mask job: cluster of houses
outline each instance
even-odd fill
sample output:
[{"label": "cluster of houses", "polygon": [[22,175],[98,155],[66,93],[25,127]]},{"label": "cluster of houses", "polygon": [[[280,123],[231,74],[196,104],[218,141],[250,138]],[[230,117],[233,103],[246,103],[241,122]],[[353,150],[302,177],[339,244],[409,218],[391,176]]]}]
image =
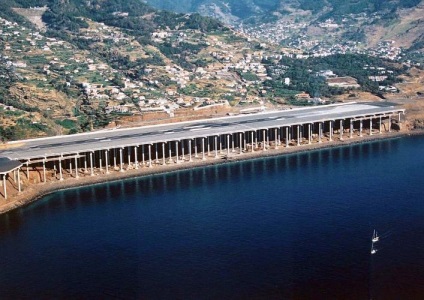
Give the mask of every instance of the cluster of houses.
[{"label": "cluster of houses", "polygon": [[291,22],[280,19],[275,22],[271,23],[264,23],[254,26],[246,26],[242,24],[237,28],[239,31],[253,39],[264,40],[270,43],[278,44],[282,41],[287,39],[295,33],[297,33],[307,28],[309,24],[305,22]]},{"label": "cluster of houses", "polygon": [[[369,19],[378,19],[382,17],[375,13],[368,17],[364,12],[357,14],[349,14],[337,22],[331,18],[324,21],[315,23],[299,22],[294,22],[282,19],[269,23],[265,23],[253,26],[240,25],[238,29],[247,36],[256,39],[266,41],[273,44],[284,44],[291,48],[297,48],[308,53],[293,55],[291,56],[299,59],[313,57],[323,57],[336,54],[344,54],[348,53],[365,54],[392,60],[400,60],[403,56],[403,52],[401,47],[397,47],[395,41],[391,40],[382,42],[375,47],[370,48],[358,41],[352,41],[346,40],[342,42],[338,42],[338,31],[350,28],[354,24],[362,24],[369,21]],[[316,30],[309,31],[313,26],[325,31],[330,38],[324,39],[316,39]],[[309,33],[314,31],[314,34]]]}]

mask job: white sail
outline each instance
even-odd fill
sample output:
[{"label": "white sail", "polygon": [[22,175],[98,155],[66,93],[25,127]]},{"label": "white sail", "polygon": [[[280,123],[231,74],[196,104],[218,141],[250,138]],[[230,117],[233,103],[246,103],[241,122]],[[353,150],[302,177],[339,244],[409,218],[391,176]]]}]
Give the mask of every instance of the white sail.
[{"label": "white sail", "polygon": [[377,233],[375,229],[374,231],[372,239],[373,244],[374,243],[379,241],[379,238]]}]

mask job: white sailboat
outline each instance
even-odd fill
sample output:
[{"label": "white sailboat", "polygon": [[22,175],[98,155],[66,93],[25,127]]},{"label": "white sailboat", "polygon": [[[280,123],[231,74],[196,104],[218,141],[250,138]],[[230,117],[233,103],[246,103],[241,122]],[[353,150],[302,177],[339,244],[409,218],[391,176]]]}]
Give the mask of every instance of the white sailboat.
[{"label": "white sailboat", "polygon": [[375,254],[377,251],[378,250],[374,248],[374,243],[372,243],[371,250],[371,254]]},{"label": "white sailboat", "polygon": [[379,236],[377,234],[376,230],[374,230],[372,238],[372,243],[374,243],[379,241]]},{"label": "white sailboat", "polygon": [[374,228],[374,231],[372,237],[371,250],[371,254],[375,254],[377,251],[378,250],[374,248],[374,243],[375,243],[379,241],[379,237],[376,230]]}]

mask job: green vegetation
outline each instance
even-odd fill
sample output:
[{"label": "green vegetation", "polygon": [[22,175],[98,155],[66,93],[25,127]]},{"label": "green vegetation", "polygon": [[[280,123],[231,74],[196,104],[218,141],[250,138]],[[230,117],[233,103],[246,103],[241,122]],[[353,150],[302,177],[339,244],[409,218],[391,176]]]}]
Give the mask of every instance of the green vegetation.
[{"label": "green vegetation", "polygon": [[66,129],[70,130],[75,129],[77,128],[78,124],[76,121],[68,119],[63,119],[65,120],[56,120],[55,123],[60,125]]},{"label": "green vegetation", "polygon": [[200,89],[194,84],[189,84],[189,85],[183,88],[179,88],[178,91],[180,94],[189,95],[187,96],[205,97],[209,97],[213,96],[214,92],[212,89],[206,88]]},{"label": "green vegetation", "polygon": [[296,99],[293,95],[286,100],[286,102],[288,105],[299,106],[310,106],[314,105],[313,102],[310,102],[306,100],[300,100]]},{"label": "green vegetation", "polygon": [[14,111],[8,110],[4,110],[4,108],[2,107],[0,107],[0,115],[2,115],[10,117],[19,117],[23,115],[25,113],[22,111],[18,110]]},{"label": "green vegetation", "polygon": [[[285,73],[277,77],[270,81],[267,81],[263,84],[272,90],[273,95],[280,97],[286,97],[288,89],[297,92],[304,91],[315,97],[329,97],[342,94],[344,90],[328,86],[325,78],[321,76],[317,76],[318,72],[326,70],[331,70],[340,77],[349,76],[355,78],[361,86],[362,90],[377,94],[379,92],[378,88],[379,84],[375,82],[370,80],[369,76],[381,75],[376,67],[384,67],[385,75],[389,77],[380,84],[385,85],[392,85],[398,81],[397,76],[401,74],[404,70],[400,69],[381,59],[364,55],[336,55],[320,58],[312,58],[304,60],[297,60],[284,57],[278,65],[289,66]],[[287,86],[281,83],[287,77],[291,79],[291,83]]]},{"label": "green vegetation", "polygon": [[18,119],[16,125],[4,128],[0,127],[0,140],[3,142],[11,140],[25,139],[26,138],[33,137],[39,135],[43,135],[49,130],[45,124],[36,123],[26,118],[23,117]]},{"label": "green vegetation", "polygon": [[184,42],[178,43],[174,43],[166,42],[164,43],[160,43],[156,45],[161,52],[166,56],[174,61],[179,65],[187,69],[192,69],[197,66],[196,62],[191,62],[192,57],[197,54],[208,45],[201,44],[199,43],[197,44]]},{"label": "green vegetation", "polygon": [[240,72],[239,74],[244,80],[249,81],[255,81],[259,80],[258,76],[256,74],[249,72]]}]

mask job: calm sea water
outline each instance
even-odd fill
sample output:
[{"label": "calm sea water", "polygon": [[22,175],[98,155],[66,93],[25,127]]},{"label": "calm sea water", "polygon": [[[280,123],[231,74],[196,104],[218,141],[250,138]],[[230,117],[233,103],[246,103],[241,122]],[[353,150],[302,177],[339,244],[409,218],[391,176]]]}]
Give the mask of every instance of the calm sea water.
[{"label": "calm sea water", "polygon": [[[0,298],[189,299],[424,299],[424,137],[404,138],[286,156],[223,165],[57,192],[29,206],[0,217]],[[377,229],[381,235],[377,254],[370,256],[370,241],[373,229]]]}]

